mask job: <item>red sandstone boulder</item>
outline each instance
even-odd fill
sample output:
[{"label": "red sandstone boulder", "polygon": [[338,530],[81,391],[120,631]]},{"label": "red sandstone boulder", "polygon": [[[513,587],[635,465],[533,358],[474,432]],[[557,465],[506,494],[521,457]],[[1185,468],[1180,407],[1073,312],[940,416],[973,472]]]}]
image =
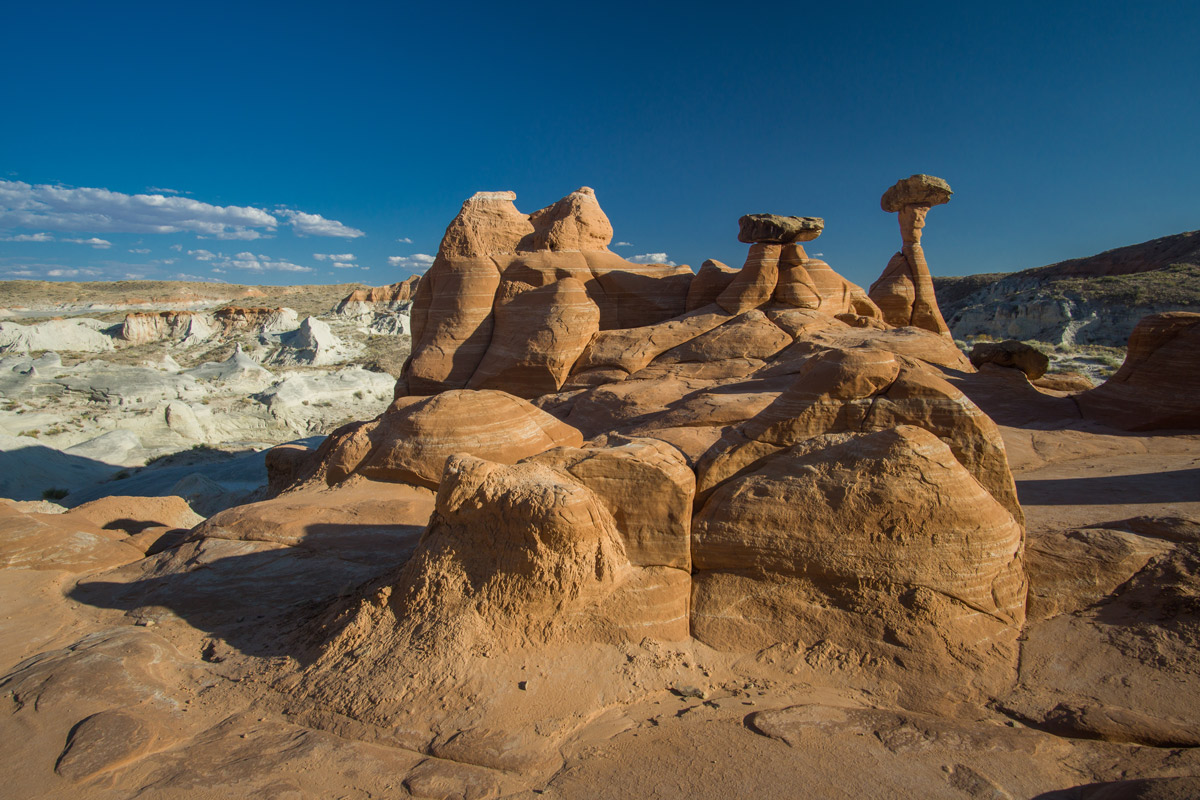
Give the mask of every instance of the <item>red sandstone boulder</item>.
[{"label": "red sandstone boulder", "polygon": [[1094,389],[1080,393],[1075,398],[1085,417],[1127,430],[1184,429],[1200,429],[1200,313],[1169,312],[1145,316],[1130,335],[1128,351],[1123,365],[1109,380]]},{"label": "red sandstone boulder", "polygon": [[555,447],[582,445],[582,437],[577,430],[518,398],[499,391],[448,391],[428,398],[400,398],[365,433],[351,432],[327,458],[338,465],[337,474],[357,473],[373,480],[410,483],[436,487],[441,480],[444,464],[451,455],[466,454],[508,464]]}]

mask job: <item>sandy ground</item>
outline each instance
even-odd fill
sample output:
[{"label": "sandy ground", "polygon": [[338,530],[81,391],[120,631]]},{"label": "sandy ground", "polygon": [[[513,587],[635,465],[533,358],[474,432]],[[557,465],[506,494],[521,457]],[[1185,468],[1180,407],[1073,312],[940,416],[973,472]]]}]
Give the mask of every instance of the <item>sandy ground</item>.
[{"label": "sandy ground", "polygon": [[[657,668],[643,673],[645,691],[597,708],[576,727],[551,765],[522,772],[475,767],[408,749],[364,728],[292,708],[281,673],[308,663],[296,625],[408,556],[433,505],[431,492],[403,487],[359,483],[306,497],[286,496],[254,512],[265,522],[248,538],[208,538],[140,559],[122,530],[87,544],[61,517],[6,511],[6,568],[0,571],[0,666],[8,706],[0,723],[9,796],[18,797],[596,797],[1083,797],[1047,794],[1101,781],[1200,775],[1200,747],[1183,744],[1200,718],[1195,655],[1159,648],[1160,664],[1099,633],[1102,624],[1079,613],[1029,621],[1020,676],[1011,696],[947,720],[895,707],[834,666],[787,670],[730,658],[690,643],[656,648]],[[1046,423],[1004,427],[1032,544],[1074,530],[1145,516],[1200,517],[1200,435],[1129,436],[1099,429]],[[1103,740],[1082,722],[1064,733],[1035,722],[1046,708],[1063,699],[1149,712]],[[537,677],[552,686],[615,685],[626,678],[610,671],[605,652],[546,661]],[[1147,700],[1137,687],[1103,686],[1104,676],[1127,674],[1160,698]],[[516,714],[511,734],[540,724],[535,715]],[[15,544],[13,519],[38,528]],[[1070,649],[1071,663],[1055,665],[1055,649]],[[680,690],[691,677],[702,682],[700,691]],[[552,673],[574,671],[575,684]],[[628,654],[631,664],[654,647]],[[1164,714],[1177,721],[1164,735]]]}]

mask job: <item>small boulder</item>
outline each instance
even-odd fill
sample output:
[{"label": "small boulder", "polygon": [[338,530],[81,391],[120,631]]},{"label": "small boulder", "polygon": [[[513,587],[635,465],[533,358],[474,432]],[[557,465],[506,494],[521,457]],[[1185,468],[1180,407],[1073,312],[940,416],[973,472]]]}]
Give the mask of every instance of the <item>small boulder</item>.
[{"label": "small boulder", "polygon": [[1013,339],[1000,342],[982,342],[974,346],[969,357],[971,362],[977,369],[986,363],[1018,369],[1025,373],[1028,379],[1032,381],[1042,378],[1046,374],[1049,364],[1048,356],[1028,344]]}]

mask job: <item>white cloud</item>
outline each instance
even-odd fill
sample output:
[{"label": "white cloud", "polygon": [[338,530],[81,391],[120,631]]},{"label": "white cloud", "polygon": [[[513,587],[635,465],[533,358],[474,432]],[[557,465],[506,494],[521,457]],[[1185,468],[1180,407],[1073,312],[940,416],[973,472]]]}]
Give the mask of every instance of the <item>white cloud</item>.
[{"label": "white cloud", "polygon": [[187,254],[195,259],[199,261],[212,261],[216,259],[218,255],[206,249],[199,249],[197,250],[188,250]]},{"label": "white cloud", "polygon": [[233,231],[227,231],[216,234],[215,238],[219,240],[254,240],[263,238],[263,234],[255,230],[235,230]]},{"label": "white cloud", "polygon": [[84,268],[82,269],[52,269],[45,272],[44,274],[49,277],[61,277],[98,276],[102,274],[101,270]]},{"label": "white cloud", "polygon": [[347,262],[356,260],[356,256],[350,253],[344,254],[326,254],[314,253],[313,256],[316,260],[323,261],[327,260],[332,261]]},{"label": "white cloud", "polygon": [[3,273],[5,276],[14,277],[34,277],[36,273],[32,270],[26,269],[18,269],[16,270],[8,270]]},{"label": "white cloud", "polygon": [[12,236],[0,237],[0,241],[17,242],[47,242],[54,241],[53,237],[46,233],[37,233],[33,234],[23,234]]},{"label": "white cloud", "polygon": [[187,273],[177,273],[170,276],[170,280],[175,280],[199,282],[208,282],[225,283],[225,281],[213,278],[210,276],[200,276]]},{"label": "white cloud", "polygon": [[181,244],[174,244],[170,246],[170,249],[177,252],[181,252],[183,248]]},{"label": "white cloud", "polygon": [[412,239],[408,237],[404,237],[402,238],[398,238],[396,241],[400,243],[410,244],[414,243]]},{"label": "white cloud", "polygon": [[822,253],[816,253],[812,254],[812,257],[823,257],[824,255],[823,251]]},{"label": "white cloud", "polygon": [[347,226],[335,220],[329,220],[318,214],[312,214],[285,208],[279,208],[278,213],[287,219],[297,234],[302,235],[325,236],[345,238],[356,238],[364,236],[364,232]]},{"label": "white cloud", "polygon": [[630,261],[634,263],[647,264],[659,264],[667,266],[676,266],[675,262],[670,260],[667,253],[646,253],[636,255],[628,259]]},{"label": "white cloud", "polygon": [[85,239],[81,238],[69,238],[62,240],[66,242],[89,245],[96,249],[107,249],[112,246],[110,241],[94,237]]},{"label": "white cloud", "polygon": [[400,267],[417,270],[427,269],[435,260],[434,256],[426,254],[417,253],[409,256],[392,256],[388,258],[389,265],[395,267]]},{"label": "white cloud", "polygon": [[274,229],[279,221],[265,210],[251,207],[218,206],[183,197],[154,194],[126,194],[98,188],[33,185],[19,181],[0,180],[0,227],[31,227],[62,231],[148,233],[175,233],[187,231],[214,236],[262,235],[253,229]]},{"label": "white cloud", "polygon": [[256,272],[271,271],[296,272],[314,272],[313,268],[299,265],[286,261],[272,259],[265,255],[256,255],[247,251],[236,254],[232,259],[227,259],[220,263],[221,267],[228,269],[238,269]]},{"label": "white cloud", "polygon": [[189,191],[184,191],[167,188],[155,187],[151,186],[146,188],[147,192],[166,195],[180,195],[182,194],[189,195],[193,193]]},{"label": "white cloud", "polygon": [[633,246],[632,243],[627,242],[623,241],[619,241],[612,246],[619,247],[629,247]]},{"label": "white cloud", "polygon": [[332,263],[333,268],[344,269],[350,269],[357,268],[358,265],[351,263],[336,261]]},{"label": "white cloud", "polygon": [[152,251],[147,248],[134,248],[127,251],[134,254],[148,254]]}]

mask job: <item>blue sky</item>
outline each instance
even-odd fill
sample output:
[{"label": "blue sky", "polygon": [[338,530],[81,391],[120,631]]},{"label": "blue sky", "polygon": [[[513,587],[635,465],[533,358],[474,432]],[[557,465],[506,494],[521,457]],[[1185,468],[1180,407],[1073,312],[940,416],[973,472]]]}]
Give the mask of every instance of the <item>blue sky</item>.
[{"label": "blue sky", "polygon": [[823,216],[827,231],[808,247],[856,283],[870,284],[900,244],[895,217],[879,210],[879,195],[897,179],[921,171],[948,179],[955,199],[931,212],[924,244],[935,274],[1016,270],[1200,227],[1200,4],[1192,2],[717,4],[409,3],[45,3],[8,6],[6,45],[0,49],[0,276],[62,279],[185,278],[251,283],[392,282],[424,268],[461,201],[477,190],[513,189],[528,213],[583,185],[594,187],[627,257],[663,258],[697,267],[706,257],[741,264],[736,218],[754,212]]}]

